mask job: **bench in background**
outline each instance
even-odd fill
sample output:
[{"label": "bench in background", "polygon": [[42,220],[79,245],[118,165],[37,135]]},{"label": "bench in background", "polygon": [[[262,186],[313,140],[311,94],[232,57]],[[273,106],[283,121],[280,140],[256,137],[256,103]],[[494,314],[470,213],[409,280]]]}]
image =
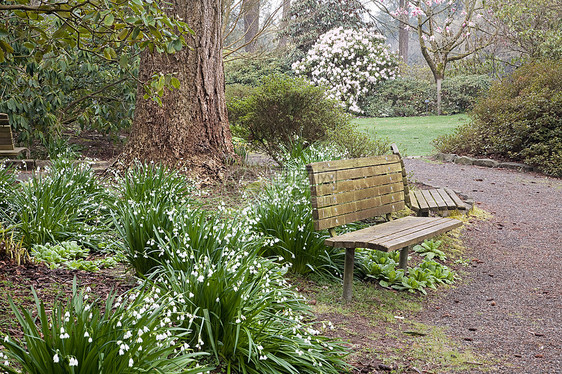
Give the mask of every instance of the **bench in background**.
[{"label": "bench in background", "polygon": [[12,133],[11,128],[9,121],[8,115],[4,113],[0,113],[0,157],[18,157],[21,153],[25,153],[29,159],[29,150],[24,147],[15,147],[14,145]]}]

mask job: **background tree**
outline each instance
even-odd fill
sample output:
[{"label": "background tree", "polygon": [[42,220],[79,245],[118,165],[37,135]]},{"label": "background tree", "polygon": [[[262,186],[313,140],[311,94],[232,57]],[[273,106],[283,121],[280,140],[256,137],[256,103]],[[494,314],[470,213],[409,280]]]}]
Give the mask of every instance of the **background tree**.
[{"label": "background tree", "polygon": [[[376,6],[382,11],[408,27],[416,31],[421,52],[433,75],[436,84],[437,100],[437,112],[441,115],[441,87],[444,79],[447,66],[450,62],[461,60],[488,46],[493,42],[495,34],[487,17],[488,13],[481,0],[448,1],[444,0],[415,0],[406,2],[406,6],[392,12],[384,1],[375,1]],[[407,24],[404,15],[408,15]]]},{"label": "background tree", "polygon": [[562,4],[562,0],[492,0],[488,5],[502,25],[501,31],[501,40],[506,40],[510,42],[509,49],[517,52],[524,58],[534,58],[545,57],[557,59],[562,58]]},{"label": "background tree", "polygon": [[185,20],[195,32],[185,39],[189,47],[184,49],[173,55],[147,50],[141,56],[139,75],[140,80],[146,80],[156,74],[172,74],[181,84],[178,89],[162,93],[162,105],[143,99],[144,89],[140,83],[137,89],[137,101],[131,135],[122,159],[126,162],[136,159],[162,162],[168,164],[182,164],[203,171],[214,173],[219,172],[225,160],[229,158],[233,151],[225,104],[222,41],[222,9],[220,0],[172,0],[168,12]]},{"label": "background tree", "polygon": [[[408,63],[409,42],[408,21],[408,13],[402,12],[400,21],[398,22],[399,26],[398,41],[399,39],[399,55],[406,64]],[[399,0],[399,9],[405,9],[406,4],[406,0]]]},{"label": "background tree", "polygon": [[245,51],[248,52],[255,52],[257,44],[257,38],[260,28],[260,0],[243,0],[242,6],[244,13],[244,29]]}]

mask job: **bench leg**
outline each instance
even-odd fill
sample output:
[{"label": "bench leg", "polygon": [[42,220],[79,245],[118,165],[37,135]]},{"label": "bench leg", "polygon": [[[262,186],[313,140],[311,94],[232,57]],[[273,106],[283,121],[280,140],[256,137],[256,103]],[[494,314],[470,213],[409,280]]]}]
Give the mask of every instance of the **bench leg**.
[{"label": "bench leg", "polygon": [[407,269],[407,267],[408,255],[410,247],[408,246],[406,247],[405,247],[400,250],[399,263],[399,268],[403,269],[405,273]]},{"label": "bench leg", "polygon": [[344,270],[343,283],[343,298],[345,302],[350,302],[352,298],[353,277],[354,265],[354,260],[355,248],[347,248],[346,250]]}]

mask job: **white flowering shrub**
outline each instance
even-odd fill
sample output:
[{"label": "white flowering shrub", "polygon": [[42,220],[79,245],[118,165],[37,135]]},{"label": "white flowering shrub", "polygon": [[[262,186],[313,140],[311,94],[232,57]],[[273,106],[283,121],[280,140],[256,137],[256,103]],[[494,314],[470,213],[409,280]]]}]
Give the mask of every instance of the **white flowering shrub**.
[{"label": "white flowering shrub", "polygon": [[366,29],[356,30],[339,27],[323,34],[309,51],[304,59],[293,64],[292,68],[297,75],[305,75],[316,85],[326,86],[330,98],[341,100],[349,111],[356,113],[362,112],[359,106],[359,101],[375,88],[378,83],[387,80],[396,78],[398,74],[398,60],[394,54],[390,53],[386,45],[384,36]]},{"label": "white flowering shrub", "polygon": [[115,296],[109,295],[102,312],[99,300],[88,300],[88,294],[84,291],[78,292],[75,281],[73,289],[73,295],[66,306],[56,302],[51,314],[47,312],[43,303],[34,295],[37,307],[37,322],[32,313],[24,309],[18,309],[10,298],[11,307],[23,331],[23,339],[19,340],[6,335],[0,342],[4,349],[0,351],[0,369],[8,373],[51,374],[68,374],[72,373],[89,374],[138,373],[144,372],[183,373],[192,374],[210,370],[199,366],[193,352],[184,348],[175,335],[182,333],[169,321],[160,317],[164,308],[157,295],[152,295],[142,291],[130,294],[120,302],[115,302]]}]

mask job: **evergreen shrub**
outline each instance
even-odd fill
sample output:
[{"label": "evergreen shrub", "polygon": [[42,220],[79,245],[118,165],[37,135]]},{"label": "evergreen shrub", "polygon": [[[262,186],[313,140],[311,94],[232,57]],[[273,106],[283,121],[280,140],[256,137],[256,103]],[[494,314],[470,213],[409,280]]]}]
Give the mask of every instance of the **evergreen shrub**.
[{"label": "evergreen shrub", "polygon": [[[366,115],[374,117],[402,117],[426,115],[436,111],[436,90],[435,83],[425,80],[421,80],[407,77],[382,82],[361,104]],[[442,113],[447,114],[454,114],[466,112],[472,108],[478,97],[487,92],[491,85],[492,79],[485,75],[462,75],[443,80],[442,93]]]},{"label": "evergreen shrub", "polygon": [[262,86],[256,88],[252,94],[242,99],[231,101],[228,105],[230,123],[238,128],[237,135],[243,137],[255,146],[279,161],[283,147],[288,149],[297,137],[305,141],[312,143],[326,138],[327,129],[333,129],[349,123],[349,117],[338,102],[326,98],[326,92],[323,88],[314,86],[302,78],[293,78],[281,75],[274,75],[264,78]]},{"label": "evergreen shrub", "polygon": [[473,119],[471,123],[459,127],[454,134],[441,137],[435,141],[437,149],[442,152],[488,156],[496,156],[522,162],[535,166],[544,173],[559,177],[562,176],[562,61],[540,61],[532,62],[519,68],[510,76],[492,86],[488,95],[476,104],[472,113]]}]

